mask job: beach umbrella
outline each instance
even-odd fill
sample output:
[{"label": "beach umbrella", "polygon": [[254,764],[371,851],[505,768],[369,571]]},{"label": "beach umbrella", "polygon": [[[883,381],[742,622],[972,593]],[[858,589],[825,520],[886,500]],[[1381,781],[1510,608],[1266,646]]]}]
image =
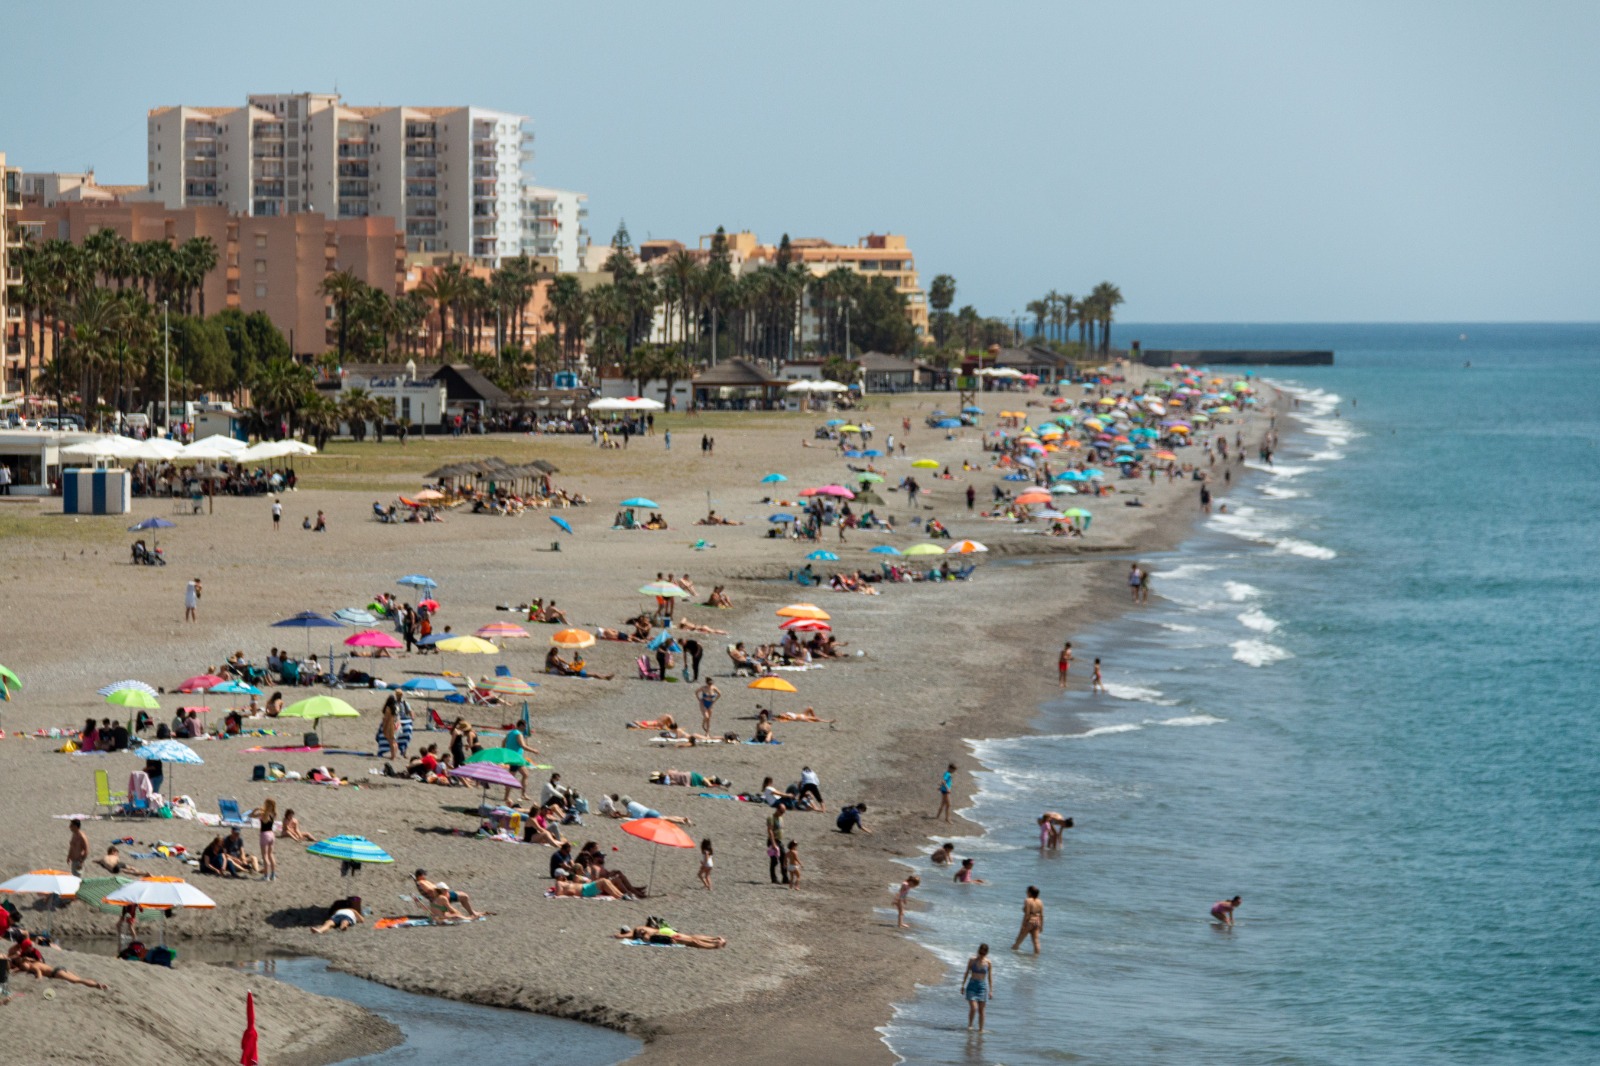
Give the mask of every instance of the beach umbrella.
[{"label": "beach umbrella", "polygon": [[569,535],[574,534],[574,530],[568,521],[561,516],[551,515],[550,520]]},{"label": "beach umbrella", "polygon": [[530,637],[529,632],[521,626],[513,623],[498,622],[484,625],[476,631],[476,636],[483,639],[521,639]]},{"label": "beach umbrella", "polygon": [[60,898],[74,898],[82,880],[66,871],[51,869],[39,869],[10,879],[0,884],[0,892],[11,894],[46,895],[50,897],[51,918],[46,931],[47,936],[53,927],[53,915]]},{"label": "beach umbrella", "polygon": [[341,874],[357,872],[363,863],[393,863],[393,858],[380,847],[363,837],[355,835],[340,835],[313,843],[307,847],[306,852],[324,857],[339,859],[342,863]]},{"label": "beach umbrella", "polygon": [[962,408],[962,413],[971,414],[983,414],[983,409],[974,405],[969,405]]},{"label": "beach umbrella", "polygon": [[861,427],[853,424],[846,423],[839,425],[838,430],[841,434],[856,433],[861,433]]},{"label": "beach umbrella", "polygon": [[216,685],[224,683],[227,679],[215,675],[205,674],[196,676],[186,679],[179,687],[179,693],[189,693],[205,691]]},{"label": "beach umbrella", "polygon": [[842,426],[846,424],[843,419],[830,419],[823,424],[828,427],[835,427]]},{"label": "beach umbrella", "polygon": [[151,876],[134,880],[102,898],[105,903],[121,906],[134,905],[144,909],[154,909],[168,911],[175,909],[213,909],[217,904],[202,891],[181,878],[166,876]]},{"label": "beach umbrella", "polygon": [[82,880],[75,895],[77,901],[103,913],[118,913],[122,907],[106,902],[104,897],[125,885],[133,882],[135,878],[124,876],[103,876],[95,878],[87,878]]},{"label": "beach umbrella", "polygon": [[217,693],[251,695],[263,695],[262,690],[239,680],[228,680],[207,690],[212,693]]},{"label": "beach umbrella", "polygon": [[884,454],[881,450],[873,448],[874,449],[866,449],[861,452],[861,456],[873,458],[880,457]]},{"label": "beach umbrella", "polygon": [[926,469],[938,469],[941,465],[938,461],[930,459],[919,459],[912,462],[911,466],[915,468]]},{"label": "beach umbrella", "polygon": [[949,429],[960,428],[962,424],[958,419],[949,418],[936,421],[936,428]]},{"label": "beach umbrella", "polygon": [[832,496],[847,499],[854,499],[856,494],[852,491],[840,485],[835,484],[831,484],[822,487],[816,490],[817,494]]},{"label": "beach umbrella", "polygon": [[438,584],[434,579],[420,574],[411,574],[396,580],[398,585],[430,590],[437,588]]},{"label": "beach umbrella", "polygon": [[437,640],[434,645],[437,649],[454,653],[471,654],[497,654],[501,651],[498,646],[479,637],[463,635]]},{"label": "beach umbrella", "polygon": [[591,647],[597,642],[594,635],[582,629],[568,628],[556,632],[550,639],[551,645],[559,648],[573,650]]},{"label": "beach umbrella", "polygon": [[143,691],[133,688],[118,689],[106,697],[106,703],[126,708],[151,710],[159,709],[159,703],[154,697]]},{"label": "beach umbrella", "polygon": [[767,522],[774,524],[786,524],[796,521],[796,516],[785,513],[778,513],[768,516]]},{"label": "beach umbrella", "polygon": [[761,483],[767,483],[767,484],[784,482],[788,480],[786,476],[779,473],[771,473],[759,479]]},{"label": "beach umbrella", "polygon": [[311,611],[303,611],[291,617],[272,623],[272,627],[287,628],[301,628],[306,631],[306,645],[308,656],[310,651],[310,629],[315,628],[342,628],[342,624],[337,620],[323,616]]},{"label": "beach umbrella", "polygon": [[774,676],[764,676],[750,683],[747,687],[753,689],[767,691],[794,693],[798,691],[796,687],[784,679]]},{"label": "beach umbrella", "polygon": [[1064,513],[1058,510],[1051,508],[1041,508],[1033,512],[1033,517],[1038,519],[1053,520],[1066,517]]},{"label": "beach umbrella", "polygon": [[340,621],[351,625],[368,626],[375,624],[378,620],[377,616],[370,611],[358,608],[341,608],[333,612],[333,617]]},{"label": "beach umbrella", "polygon": [[621,501],[620,505],[625,507],[648,508],[659,508],[661,505],[652,500],[642,497],[634,497]]},{"label": "beach umbrella", "polygon": [[241,1066],[259,1066],[259,1036],[256,1024],[255,1004],[252,991],[247,991],[246,1006],[246,1026],[241,1038]]},{"label": "beach umbrella", "polygon": [[1035,503],[1047,503],[1050,499],[1049,493],[1039,489],[1031,489],[1018,495],[1014,502],[1020,505],[1027,505]]},{"label": "beach umbrella", "polygon": [[127,689],[133,689],[143,692],[148,695],[154,696],[158,693],[155,687],[138,680],[129,679],[107,685],[97,690],[97,694],[103,696],[109,696],[115,692]]},{"label": "beach umbrella", "polygon": [[445,495],[437,490],[429,488],[415,493],[413,498],[422,502],[433,502],[445,499]]},{"label": "beach umbrella", "polygon": [[872,473],[864,473],[857,476],[857,480],[864,484],[880,483],[885,480],[882,476]]},{"label": "beach umbrella", "polygon": [[677,585],[666,581],[649,582],[637,591],[643,595],[665,598],[685,599],[690,598],[689,593]]},{"label": "beach umbrella", "polygon": [[987,547],[981,543],[970,540],[963,540],[957,542],[946,550],[946,554],[960,554],[983,553],[988,551]]},{"label": "beach umbrella", "polygon": [[409,692],[434,693],[453,693],[458,691],[455,685],[446,679],[435,677],[420,677],[411,679],[398,686],[401,690]]},{"label": "beach umbrella", "polygon": [[1158,451],[1154,453],[1155,458],[1167,461],[1177,461],[1177,455],[1170,451]]},{"label": "beach umbrella", "polygon": [[151,517],[127,528],[129,532],[136,532],[154,529],[171,528],[175,527],[177,523],[158,517]]},{"label": "beach umbrella", "polygon": [[[695,841],[677,824],[660,818],[641,818],[623,821],[620,826],[623,831],[633,836],[660,846],[687,849],[696,847]],[[650,877],[647,883],[647,889],[652,886],[657,852],[653,850]]]},{"label": "beach umbrella", "polygon": [[501,677],[495,679],[488,685],[485,690],[499,695],[518,696],[533,696],[536,685],[515,677]]},{"label": "beach umbrella", "polygon": [[831,625],[824,621],[813,619],[789,619],[779,625],[780,630],[802,632],[810,632],[831,631]]},{"label": "beach umbrella", "polygon": [[1077,519],[1083,519],[1087,520],[1092,519],[1092,513],[1082,508],[1073,507],[1062,513],[1067,517]]},{"label": "beach umbrella", "polygon": [[792,618],[807,618],[827,621],[832,618],[827,612],[813,604],[805,603],[796,603],[780,608],[775,612],[779,617]]},{"label": "beach umbrella", "polygon": [[522,767],[530,764],[523,751],[502,747],[483,748],[466,759],[466,765],[486,763],[512,767]]},{"label": "beach umbrella", "polygon": [[870,549],[871,553],[890,555],[898,555],[902,554],[900,550],[890,545],[879,545]]},{"label": "beach umbrella", "polygon": [[[145,760],[166,763],[194,765],[203,765],[204,761],[193,749],[174,739],[158,739],[146,742],[131,752],[134,756]],[[169,782],[166,789],[168,795],[174,794],[174,790]]]},{"label": "beach umbrella", "polygon": [[353,718],[360,717],[360,711],[338,697],[320,695],[298,701],[283,709],[279,716],[312,720],[315,726],[320,726],[320,721],[324,718]]},{"label": "beach umbrella", "polygon": [[940,554],[944,554],[944,549],[937,545],[927,542],[911,546],[904,550],[903,554],[909,556],[916,556]]},{"label": "beach umbrella", "polygon": [[489,785],[501,785],[507,788],[520,788],[522,784],[520,778],[503,767],[493,763],[484,762],[467,765],[449,770],[448,775],[459,779],[476,781],[482,785],[484,799]]},{"label": "beach umbrella", "polygon": [[359,648],[397,649],[405,646],[403,642],[392,635],[379,630],[367,629],[356,633],[345,639],[343,643],[348,647]]},{"label": "beach umbrella", "polygon": [[824,550],[818,550],[810,553],[805,556],[806,559],[814,561],[836,561],[840,558],[835,552]]}]

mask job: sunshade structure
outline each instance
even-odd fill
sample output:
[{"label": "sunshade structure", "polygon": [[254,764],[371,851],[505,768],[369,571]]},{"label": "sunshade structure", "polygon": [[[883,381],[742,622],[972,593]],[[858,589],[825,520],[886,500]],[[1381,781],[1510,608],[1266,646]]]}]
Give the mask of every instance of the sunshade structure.
[{"label": "sunshade structure", "polygon": [[502,747],[490,747],[482,750],[468,757],[466,765],[472,765],[485,763],[513,767],[521,767],[529,765],[529,761],[521,750]]},{"label": "sunshade structure", "polygon": [[601,398],[587,404],[587,410],[603,412],[641,411],[662,411],[666,407],[662,402],[647,398],[630,396],[617,398]]},{"label": "sunshade structure", "polygon": [[513,623],[491,623],[479,628],[475,635],[480,638],[488,640],[523,639],[531,637],[529,632],[521,626]]},{"label": "sunshade structure", "polygon": [[925,542],[911,546],[903,550],[902,554],[908,556],[937,555],[944,554],[944,549],[935,544]]},{"label": "sunshade structure", "polygon": [[128,689],[136,689],[154,697],[157,693],[156,688],[144,682],[132,679],[128,679],[109,684],[97,690],[97,694],[103,697],[109,696],[118,691]]},{"label": "sunshade structure", "polygon": [[175,527],[177,523],[158,517],[150,517],[128,528],[128,532],[137,532],[149,530]]},{"label": "sunshade structure", "polygon": [[903,553],[898,549],[891,545],[879,545],[870,549],[871,553],[890,555],[900,555]]},{"label": "sunshade structure", "polygon": [[789,480],[785,475],[778,473],[769,473],[760,479],[761,483],[767,484],[780,483]]},{"label": "sunshade structure", "polygon": [[592,647],[596,642],[594,635],[584,630],[573,628],[568,628],[556,632],[550,639],[550,644],[558,648],[574,650]]},{"label": "sunshade structure", "polygon": [[750,683],[747,687],[755,690],[776,693],[795,693],[799,691],[789,681],[779,677],[770,675],[758,678]]},{"label": "sunshade structure", "polygon": [[[207,894],[181,878],[162,876],[153,876],[131,881],[103,897],[103,903],[121,906],[134,905],[143,910],[160,910],[165,918],[178,909],[215,909],[215,903]],[[162,926],[162,943],[165,943],[165,922]]]},{"label": "sunshade structure", "polygon": [[115,913],[121,910],[120,906],[105,902],[105,897],[137,879],[125,876],[103,876],[83,879],[77,890],[75,898],[79,902],[103,913]]},{"label": "sunshade structure", "polygon": [[159,704],[155,697],[139,689],[133,688],[118,689],[106,697],[106,703],[126,708],[152,710],[159,709]]},{"label": "sunshade structure", "polygon": [[794,603],[779,609],[775,612],[777,616],[787,618],[808,618],[826,621],[831,620],[831,616],[825,611],[816,605],[808,603]]},{"label": "sunshade structure", "polygon": [[323,718],[360,718],[360,712],[345,701],[334,696],[318,695],[292,704],[282,710],[279,716],[307,719],[319,724]]},{"label": "sunshade structure", "polygon": [[359,608],[341,608],[333,612],[333,618],[350,625],[370,626],[378,622],[378,617],[370,611]]},{"label": "sunshade structure", "polygon": [[805,558],[812,561],[836,561],[840,558],[836,553],[826,550],[816,550],[806,555]]},{"label": "sunshade structure", "polygon": [[814,632],[831,631],[832,627],[828,622],[814,619],[789,619],[779,625],[780,630],[799,632]]},{"label": "sunshade structure", "polygon": [[467,765],[448,771],[449,776],[460,779],[475,781],[482,785],[485,797],[489,785],[500,785],[509,788],[521,788],[522,783],[519,777],[498,764],[484,762]]},{"label": "sunshade structure", "polygon": [[479,637],[466,635],[447,638],[436,641],[434,646],[441,651],[464,654],[497,654],[501,651],[498,646]]},{"label": "sunshade structure", "polygon": [[654,501],[644,497],[633,497],[621,501],[620,506],[639,508],[658,508],[662,505]]},{"label": "sunshade structure", "polygon": [[433,579],[424,575],[412,574],[398,579],[396,583],[403,586],[432,590],[438,587],[438,583]]},{"label": "sunshade structure", "polygon": [[988,552],[987,547],[979,542],[968,540],[962,540],[955,543],[945,550],[947,554],[967,554]]},{"label": "sunshade structure", "polygon": [[318,614],[312,611],[303,611],[291,617],[271,624],[275,628],[303,628],[306,632],[307,655],[310,653],[310,630],[316,628],[343,628],[341,621]]},{"label": "sunshade structure", "polygon": [[46,895],[50,897],[51,925],[53,927],[53,915],[60,898],[73,898],[81,883],[80,878],[66,871],[51,869],[39,869],[10,879],[0,884],[0,892],[11,894]]},{"label": "sunshade structure", "polygon": [[938,469],[941,465],[937,460],[929,459],[918,459],[911,463],[911,467],[922,469]]},{"label": "sunshade structure", "polygon": [[458,692],[457,687],[447,679],[436,677],[419,677],[410,679],[399,686],[401,690],[410,693],[437,694],[446,694]]},{"label": "sunshade structure", "polygon": [[[619,827],[626,833],[659,846],[689,849],[696,847],[694,840],[677,824],[664,819],[648,817],[623,821]],[[647,890],[652,885],[657,852],[653,851],[650,878],[647,884]]]},{"label": "sunshade structure", "polygon": [[637,590],[640,594],[662,598],[685,599],[690,598],[689,593],[678,585],[669,582],[661,581],[648,583]]},{"label": "sunshade structure", "polygon": [[354,648],[396,649],[405,647],[403,642],[389,633],[373,629],[369,629],[358,632],[347,638],[343,642],[346,646]]},{"label": "sunshade structure", "polygon": [[484,690],[498,695],[527,697],[534,694],[534,690],[537,686],[522,679],[511,677],[495,678]]},{"label": "sunshade structure", "polygon": [[566,533],[570,535],[574,534],[574,531],[568,520],[560,516],[554,515],[550,515],[550,520]]},{"label": "sunshade structure", "polygon": [[363,837],[356,835],[340,835],[311,844],[306,849],[308,853],[340,860],[342,864],[341,874],[355,874],[361,865],[369,863],[380,864],[393,863],[393,858],[380,847]]},{"label": "sunshade structure", "polygon": [[224,683],[227,679],[219,676],[207,674],[193,676],[187,679],[179,686],[179,693],[190,693],[207,691],[214,686]]},{"label": "sunshade structure", "polygon": [[262,690],[239,680],[230,680],[210,688],[207,692],[214,693],[246,695],[263,695]]},{"label": "sunshade structure", "polygon": [[[160,739],[147,742],[133,750],[132,754],[136,757],[151,761],[166,763],[194,765],[203,765],[204,761],[195,751],[179,741],[168,739]],[[170,782],[166,784],[165,792],[169,795],[174,794],[174,790]]]}]

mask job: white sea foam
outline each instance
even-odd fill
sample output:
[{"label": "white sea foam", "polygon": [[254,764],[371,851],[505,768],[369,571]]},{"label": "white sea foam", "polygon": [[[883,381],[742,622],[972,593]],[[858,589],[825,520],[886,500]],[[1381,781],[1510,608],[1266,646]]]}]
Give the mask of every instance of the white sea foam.
[{"label": "white sea foam", "polygon": [[1194,578],[1201,574],[1216,570],[1217,566],[1209,564],[1193,563],[1183,563],[1170,570],[1156,572],[1155,576],[1163,580],[1181,580]]},{"label": "white sea foam", "polygon": [[1159,625],[1163,628],[1173,632],[1184,633],[1191,633],[1199,631],[1199,627],[1169,622],[1160,622]]},{"label": "white sea foam", "polygon": [[1248,628],[1263,633],[1271,633],[1279,629],[1280,623],[1257,608],[1253,608],[1238,615],[1239,622]]},{"label": "white sea foam", "polygon": [[1247,583],[1234,581],[1227,581],[1224,586],[1231,601],[1238,603],[1261,595],[1261,590]]},{"label": "white sea foam", "polygon": [[1336,558],[1338,554],[1335,550],[1306,541],[1286,536],[1275,541],[1274,546],[1279,551],[1313,559],[1324,560]]},{"label": "white sea foam", "polygon": [[1117,699],[1150,703],[1163,706],[1174,706],[1178,701],[1163,698],[1163,693],[1158,689],[1137,685],[1108,682],[1105,685],[1105,694]]},{"label": "white sea foam", "polygon": [[1320,461],[1327,462],[1343,460],[1345,457],[1345,453],[1334,448],[1322,450],[1311,454],[1307,457],[1311,461]]},{"label": "white sea foam", "polygon": [[1291,479],[1306,473],[1313,468],[1280,463],[1270,465],[1256,461],[1251,460],[1245,462],[1245,466],[1250,469],[1270,474],[1280,478]]},{"label": "white sea foam", "polygon": [[1225,719],[1205,714],[1195,714],[1197,715],[1182,716],[1155,722],[1154,724],[1176,727],[1194,727],[1225,723]]},{"label": "white sea foam", "polygon": [[1268,498],[1282,500],[1300,498],[1307,494],[1299,490],[1281,487],[1275,484],[1262,485],[1259,491]]},{"label": "white sea foam", "polygon": [[1253,667],[1261,667],[1293,657],[1291,652],[1260,639],[1245,639],[1233,643],[1233,659]]},{"label": "white sea foam", "polygon": [[1084,733],[1067,735],[1074,739],[1085,739],[1100,736],[1117,734],[1142,730],[1142,726],[1133,722],[1092,728]]}]

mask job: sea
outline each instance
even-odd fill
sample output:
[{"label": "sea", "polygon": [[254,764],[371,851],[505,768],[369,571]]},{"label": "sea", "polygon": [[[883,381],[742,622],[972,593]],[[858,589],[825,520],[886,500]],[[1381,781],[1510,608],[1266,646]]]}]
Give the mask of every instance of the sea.
[{"label": "sea", "polygon": [[[1041,708],[1027,736],[966,740],[983,766],[967,816],[983,831],[949,838],[989,884],[959,886],[924,857],[910,863],[924,878],[913,936],[948,964],[944,980],[898,1006],[882,1037],[910,1064],[1405,1064],[1600,1063],[1600,629],[1600,325],[1118,326],[1150,348],[1332,348],[1335,366],[1255,371],[1298,397],[1271,467],[1255,459],[1178,551],[1139,558],[1154,572],[1151,604],[1082,631],[1067,617],[1039,640],[1052,648],[1070,634],[1077,656],[1072,688]],[[969,1034],[958,978],[980,941],[996,958],[996,990],[984,1035]],[[1026,886],[1039,886],[1048,915],[1041,956],[1011,952]],[[1047,809],[1075,818],[1060,852],[1041,854],[1035,820]],[[1211,904],[1239,894],[1243,901],[1231,931],[1209,919]],[[1090,694],[1085,666],[1102,657],[1108,693]],[[1038,567],[1039,596],[1057,576]]]}]

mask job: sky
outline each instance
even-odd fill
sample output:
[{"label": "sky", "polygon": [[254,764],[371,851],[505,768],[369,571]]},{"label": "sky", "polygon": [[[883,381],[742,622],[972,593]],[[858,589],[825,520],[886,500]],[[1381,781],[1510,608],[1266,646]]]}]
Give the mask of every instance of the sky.
[{"label": "sky", "polygon": [[145,180],[145,111],[170,103],[240,106],[249,92],[338,90],[351,104],[478,105],[531,115],[539,182],[589,193],[591,235],[604,243],[624,218],[632,235],[695,240],[719,226],[851,243],[870,232],[905,233],[926,285],[939,272],[957,278],[957,302],[1007,319],[1048,290],[1081,295],[1105,279],[1121,286],[1127,322],[1600,321],[1600,5],[1588,0],[1483,3],[1472,0],[1165,2],[811,0],[782,4],[478,0],[471,4],[278,0],[268,5],[157,1],[140,7],[87,0],[18,6],[7,14],[9,46],[0,69],[0,149],[25,170],[95,169],[108,184]]}]

